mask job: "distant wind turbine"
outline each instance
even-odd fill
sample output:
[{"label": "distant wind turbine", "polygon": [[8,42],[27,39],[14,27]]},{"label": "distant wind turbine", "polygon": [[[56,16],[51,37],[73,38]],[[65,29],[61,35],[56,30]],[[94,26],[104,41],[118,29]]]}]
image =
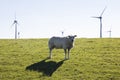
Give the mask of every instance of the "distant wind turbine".
[{"label": "distant wind turbine", "polygon": [[111,27],[109,31],[106,32],[109,32],[109,36],[111,39],[111,31],[112,33]]},{"label": "distant wind turbine", "polygon": [[102,16],[104,12],[106,9],[106,7],[105,7],[100,16],[97,17],[95,16],[91,18],[96,18],[100,19],[100,38],[102,38]]},{"label": "distant wind turbine", "polygon": [[17,34],[17,28],[18,22],[16,18],[16,13],[15,15],[15,19],[12,25],[15,25],[15,39],[17,39],[17,36],[18,32]]},{"label": "distant wind turbine", "polygon": [[63,37],[64,35],[64,31],[61,31],[62,35]]},{"label": "distant wind turbine", "polygon": [[18,39],[20,39],[20,32],[18,32]]}]

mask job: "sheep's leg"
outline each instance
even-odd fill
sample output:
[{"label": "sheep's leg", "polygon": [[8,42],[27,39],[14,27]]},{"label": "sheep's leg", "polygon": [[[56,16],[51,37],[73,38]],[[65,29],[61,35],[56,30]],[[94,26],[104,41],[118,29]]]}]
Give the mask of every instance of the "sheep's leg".
[{"label": "sheep's leg", "polygon": [[68,59],[70,58],[70,54],[69,53],[70,53],[70,49],[68,49]]},{"label": "sheep's leg", "polygon": [[49,53],[49,57],[51,60],[52,56],[52,49],[50,49]]},{"label": "sheep's leg", "polygon": [[66,56],[67,51],[68,50],[64,49],[65,55],[65,61],[67,59]]}]

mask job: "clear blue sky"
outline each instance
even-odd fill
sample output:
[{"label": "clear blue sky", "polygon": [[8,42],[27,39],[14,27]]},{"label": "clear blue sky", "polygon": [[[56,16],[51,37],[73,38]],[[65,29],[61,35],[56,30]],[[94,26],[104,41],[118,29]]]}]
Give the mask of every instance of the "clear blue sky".
[{"label": "clear blue sky", "polygon": [[81,37],[88,38],[98,38],[99,36],[99,19],[91,18],[93,16],[100,16],[100,15],[106,5],[107,7],[103,15],[103,37],[109,37],[109,33],[106,31],[109,31],[111,27],[112,33],[112,37],[120,37],[120,8],[120,0],[0,0],[0,38],[14,38],[14,26],[11,27],[15,18],[15,12],[16,14],[17,20],[19,24],[18,25],[18,30],[20,33],[20,37],[23,38],[48,38],[52,36],[62,36],[61,31],[64,31],[64,36],[70,35],[74,35],[75,34],[79,36],[77,37],[83,38]]}]

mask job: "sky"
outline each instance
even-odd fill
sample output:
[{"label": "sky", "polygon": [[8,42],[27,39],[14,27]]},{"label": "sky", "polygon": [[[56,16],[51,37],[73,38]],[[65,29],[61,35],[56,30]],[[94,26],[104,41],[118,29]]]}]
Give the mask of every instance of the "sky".
[{"label": "sky", "polygon": [[[108,32],[111,28],[111,37],[114,38],[120,38],[120,9],[119,11],[120,5],[120,0],[0,0],[0,39],[11,38],[9,39],[14,39],[15,31],[15,27],[16,26],[12,25],[15,19],[15,15],[18,22],[18,26],[17,24],[18,32],[21,34],[17,37],[22,38],[49,38],[53,36],[63,36],[72,35],[77,35],[78,38],[99,38],[100,36],[100,24],[99,19],[95,18],[92,18],[92,16],[96,16],[99,17],[105,7],[107,7],[103,15],[102,14],[103,34],[103,38],[108,38],[110,33]],[[62,35],[62,32],[64,32],[64,34]]]}]

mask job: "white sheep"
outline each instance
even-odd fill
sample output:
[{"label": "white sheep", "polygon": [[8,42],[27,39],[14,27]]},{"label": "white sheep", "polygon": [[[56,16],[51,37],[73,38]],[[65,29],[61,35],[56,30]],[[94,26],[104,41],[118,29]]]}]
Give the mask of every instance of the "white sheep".
[{"label": "white sheep", "polygon": [[[48,43],[49,49],[49,58],[53,57],[52,56],[52,51],[54,48],[59,49],[64,49],[65,55],[65,59],[69,59],[69,56],[70,50],[73,46],[74,40],[76,36],[75,34],[74,36],[62,37],[54,37],[50,38]],[[68,50],[68,58],[66,58],[67,52]]]}]

